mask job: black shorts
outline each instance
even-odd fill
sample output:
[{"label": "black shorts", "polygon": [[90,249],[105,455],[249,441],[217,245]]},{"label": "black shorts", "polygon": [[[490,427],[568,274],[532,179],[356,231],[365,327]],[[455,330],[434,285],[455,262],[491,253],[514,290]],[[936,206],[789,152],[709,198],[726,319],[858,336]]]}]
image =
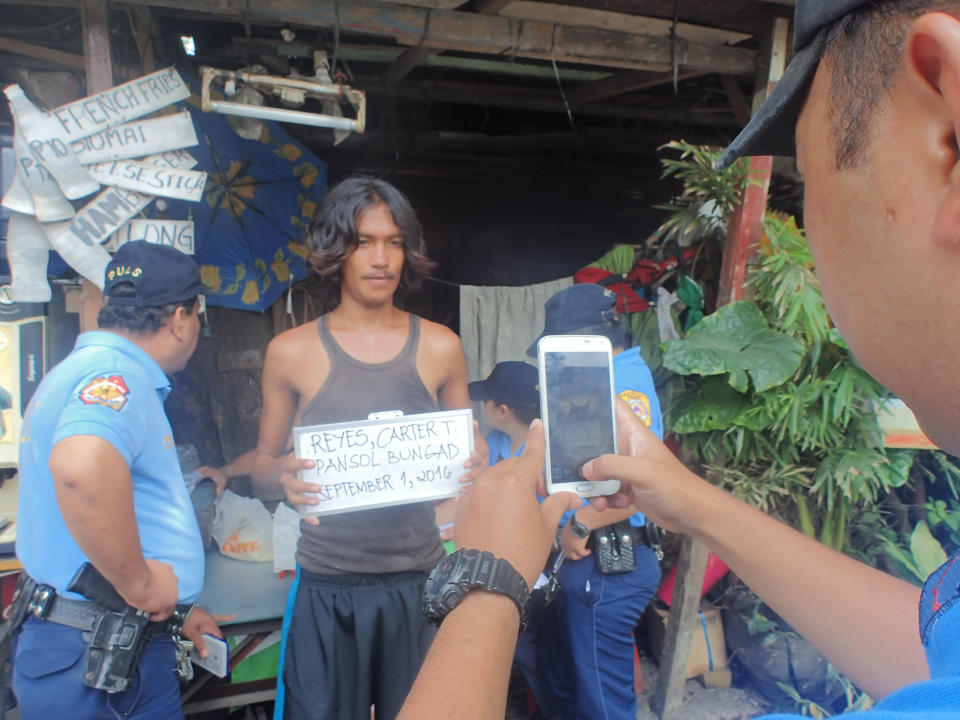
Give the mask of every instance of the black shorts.
[{"label": "black shorts", "polygon": [[288,633],[283,668],[283,680],[285,688],[284,715],[285,720],[362,720],[370,717],[370,707],[375,704],[377,720],[389,720],[397,715],[414,681],[434,635],[434,629],[426,622],[421,609],[421,599],[427,572],[411,572],[368,575],[320,575],[302,570]]}]

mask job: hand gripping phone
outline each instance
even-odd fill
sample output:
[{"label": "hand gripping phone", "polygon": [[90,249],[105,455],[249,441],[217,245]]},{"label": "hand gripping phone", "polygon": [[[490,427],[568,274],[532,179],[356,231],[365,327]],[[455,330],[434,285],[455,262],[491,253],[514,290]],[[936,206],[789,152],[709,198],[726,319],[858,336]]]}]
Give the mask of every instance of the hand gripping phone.
[{"label": "hand gripping phone", "polygon": [[542,420],[545,428],[546,448],[546,485],[548,493],[573,492],[585,497],[613,494],[619,490],[621,484],[616,480],[589,482],[580,475],[580,467],[587,461],[603,454],[617,451],[611,342],[606,337],[593,335],[547,335],[537,343]]}]

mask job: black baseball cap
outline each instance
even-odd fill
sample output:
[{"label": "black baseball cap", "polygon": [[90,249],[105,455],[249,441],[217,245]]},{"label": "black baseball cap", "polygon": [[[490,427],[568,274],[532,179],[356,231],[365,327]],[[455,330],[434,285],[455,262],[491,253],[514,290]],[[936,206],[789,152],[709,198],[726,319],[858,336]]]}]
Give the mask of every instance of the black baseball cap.
[{"label": "black baseball cap", "polygon": [[716,164],[719,169],[725,169],[740,157],[754,155],[769,155],[792,156],[795,152],[795,126],[814,75],[826,48],[831,30],[838,20],[857,8],[870,4],[876,4],[876,0],[797,0],[794,21],[794,46],[796,53],[780,80],[747,125],[719,157]]},{"label": "black baseball cap", "polygon": [[504,404],[510,407],[535,407],[539,405],[538,369],[522,361],[507,361],[496,364],[487,379],[469,383],[468,388],[470,399],[476,401],[492,400],[499,404]]},{"label": "black baseball cap", "polygon": [[528,347],[527,356],[537,357],[537,344],[540,338],[546,335],[560,335],[573,333],[608,323],[617,323],[620,317],[616,309],[617,295],[610,290],[594,283],[578,283],[565,288],[552,295],[545,303],[545,317],[544,332]]},{"label": "black baseball cap", "polygon": [[[187,301],[203,293],[203,287],[199,268],[191,257],[172,247],[140,241],[132,241],[121,246],[116,252],[106,269],[103,293],[105,304],[112,307],[155,307]],[[132,295],[113,295],[114,289],[122,283],[130,283],[136,292]]]}]

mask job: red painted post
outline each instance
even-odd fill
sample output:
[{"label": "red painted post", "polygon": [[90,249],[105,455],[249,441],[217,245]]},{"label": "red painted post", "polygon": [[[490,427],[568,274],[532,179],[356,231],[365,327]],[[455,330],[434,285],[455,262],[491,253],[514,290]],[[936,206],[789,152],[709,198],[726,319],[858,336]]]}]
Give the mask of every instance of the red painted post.
[{"label": "red painted post", "polygon": [[747,266],[756,253],[762,238],[762,223],[765,211],[771,175],[773,158],[769,156],[751,157],[750,174],[752,182],[745,188],[742,201],[730,217],[724,245],[721,271],[718,293],[718,306],[741,299],[747,275]]}]

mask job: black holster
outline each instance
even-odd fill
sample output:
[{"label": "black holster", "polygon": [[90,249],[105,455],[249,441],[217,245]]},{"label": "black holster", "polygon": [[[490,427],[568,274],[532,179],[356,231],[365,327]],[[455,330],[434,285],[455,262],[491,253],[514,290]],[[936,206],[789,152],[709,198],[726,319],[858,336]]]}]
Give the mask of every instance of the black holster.
[{"label": "black holster", "polygon": [[597,567],[602,574],[614,574],[631,572],[635,569],[634,538],[633,530],[628,521],[623,521],[599,528],[593,531],[588,544],[595,554]]},{"label": "black holster", "polygon": [[633,571],[636,566],[635,549],[638,545],[651,547],[657,557],[658,561],[663,559],[661,528],[648,520],[645,525],[637,527],[631,526],[628,519],[617,523],[599,528],[593,531],[587,545],[595,554],[597,567],[602,574],[624,573]]}]

